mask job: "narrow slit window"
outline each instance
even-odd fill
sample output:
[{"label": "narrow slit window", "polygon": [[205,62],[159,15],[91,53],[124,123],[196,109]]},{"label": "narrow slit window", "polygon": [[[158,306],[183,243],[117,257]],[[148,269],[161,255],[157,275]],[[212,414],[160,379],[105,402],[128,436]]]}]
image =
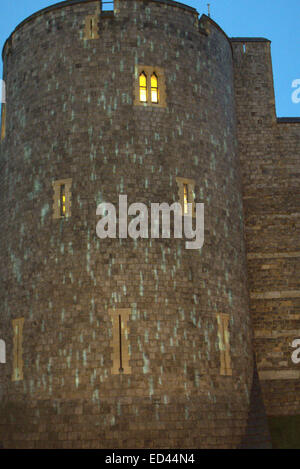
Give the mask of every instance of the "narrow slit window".
[{"label": "narrow slit window", "polygon": [[65,217],[66,215],[66,191],[65,184],[62,184],[60,188],[60,213],[61,217]]},{"label": "narrow slit window", "polygon": [[63,179],[52,182],[54,194],[53,203],[53,218],[56,219],[69,218],[71,215],[71,202],[72,194],[71,189],[72,183],[72,179]]},{"label": "narrow slit window", "polygon": [[159,99],[158,88],[158,79],[156,74],[154,72],[151,77],[151,102],[154,103],[158,103]]},{"label": "narrow slit window", "polygon": [[140,98],[140,102],[147,102],[147,77],[145,73],[143,72],[142,72],[139,77]]},{"label": "narrow slit window", "polygon": [[112,354],[111,356],[112,360],[112,367],[111,372],[113,375],[122,374],[131,374],[131,367],[129,366],[130,354],[128,322],[131,313],[131,309],[119,309],[117,310],[110,310],[109,312],[111,316],[112,324],[112,336],[111,340]]},{"label": "narrow slit window", "polygon": [[229,330],[229,321],[230,319],[228,314],[217,314],[218,328],[218,337],[219,341],[220,359],[220,374],[224,376],[232,376],[232,370],[230,353]]},{"label": "narrow slit window", "polygon": [[0,339],[0,362],[1,364],[5,364],[6,362],[6,345],[4,340]]},{"label": "narrow slit window", "polygon": [[195,180],[181,177],[176,177],[176,181],[178,189],[178,196],[179,200],[182,210],[182,216],[188,216],[195,217]]},{"label": "narrow slit window", "polygon": [[188,214],[188,205],[189,201],[188,192],[188,184],[184,184],[183,187],[183,194],[184,210],[184,214]]},{"label": "narrow slit window", "polygon": [[119,369],[120,373],[123,373],[124,371],[124,369],[122,365],[122,322],[121,315],[119,315],[119,351],[120,365]]},{"label": "narrow slit window", "polygon": [[92,17],[90,20],[90,37],[93,38],[94,38],[94,20]]},{"label": "narrow slit window", "polygon": [[5,139],[6,131],[6,104],[4,103],[2,103],[1,110],[1,140],[3,140]]},{"label": "narrow slit window", "polygon": [[89,15],[85,17],[85,26],[83,39],[88,40],[96,39],[99,37],[98,30],[98,18],[97,14],[93,15]]},{"label": "narrow slit window", "polygon": [[16,319],[12,321],[13,327],[13,372],[12,381],[18,381],[23,380],[23,352],[22,348],[23,336],[23,330],[24,318],[19,318],[21,319]]}]

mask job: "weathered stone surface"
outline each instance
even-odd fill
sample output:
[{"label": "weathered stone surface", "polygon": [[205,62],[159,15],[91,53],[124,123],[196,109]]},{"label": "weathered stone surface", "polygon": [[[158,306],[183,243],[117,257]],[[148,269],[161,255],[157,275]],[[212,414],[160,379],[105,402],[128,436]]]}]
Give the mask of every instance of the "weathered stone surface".
[{"label": "weathered stone surface", "polygon": [[[6,135],[1,144],[1,241],[0,264],[2,283],[0,292],[1,312],[0,334],[7,343],[7,365],[0,365],[0,439],[4,447],[47,448],[225,448],[270,446],[254,361],[248,285],[252,294],[300,290],[294,257],[260,259],[261,253],[296,252],[297,223],[291,237],[291,217],[297,213],[296,171],[300,132],[298,124],[276,124],[268,42],[247,43],[247,54],[242,54],[239,40],[230,41],[216,23],[203,16],[199,22],[196,10],[167,1],[116,1],[114,13],[99,13],[99,1],[70,1],[44,10],[19,25],[4,47],[4,78],[7,84]],[[195,180],[195,201],[205,203],[205,244],[200,251],[185,250],[185,239],[98,239],[96,233],[96,207],[102,200],[118,205],[119,194],[128,194],[128,202],[175,202],[178,198],[177,177]],[[300,299],[280,296],[270,299],[263,296],[250,300],[255,331],[271,329],[299,329],[299,319],[293,321]],[[166,107],[134,106],[136,69],[139,64],[164,70]],[[53,218],[53,182],[71,179],[71,216],[65,219]],[[13,346],[12,320],[23,317],[23,381],[12,381]],[[117,319],[111,312],[115,310],[126,311],[126,374],[115,374]],[[228,314],[231,376],[221,375],[217,317]],[[284,382],[262,381],[265,402],[270,412],[278,405],[276,397]],[[255,336],[258,371],[278,371],[278,357],[264,369],[263,345],[271,341]],[[282,318],[263,307],[273,301],[282,308]],[[286,412],[298,412],[297,404],[285,395]],[[244,236],[244,212],[248,253],[258,255],[248,260],[249,284]],[[278,220],[274,227],[278,204],[285,205]]]},{"label": "weathered stone surface", "polygon": [[[299,253],[300,217],[299,207],[300,123],[299,119],[276,119],[272,67],[269,41],[263,39],[258,42],[235,39],[233,45],[235,72],[235,87],[238,130],[239,149],[243,178],[243,191],[251,313],[254,327],[254,344],[266,411],[270,415],[300,415],[300,370],[298,365],[292,362],[292,342],[299,337],[300,317],[300,280]],[[245,42],[246,52],[242,53]]]}]

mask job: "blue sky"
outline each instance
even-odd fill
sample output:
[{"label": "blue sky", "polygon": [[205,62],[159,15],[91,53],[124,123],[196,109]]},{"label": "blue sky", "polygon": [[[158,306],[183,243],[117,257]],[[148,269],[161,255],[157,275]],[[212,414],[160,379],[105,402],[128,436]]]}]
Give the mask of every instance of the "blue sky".
[{"label": "blue sky", "polygon": [[[291,97],[293,91],[292,82],[296,79],[300,79],[300,62],[299,58],[300,46],[300,0],[190,0],[182,3],[192,6],[198,10],[199,14],[207,13],[207,3],[211,4],[211,16],[230,37],[266,37],[272,41],[272,51],[277,116],[300,117],[300,103],[293,104]],[[0,43],[1,51],[6,39],[20,22],[35,11],[56,3],[58,1],[44,0],[12,0],[6,1],[2,0],[1,5],[0,30]],[[0,75],[2,78],[2,61],[1,59]]]}]

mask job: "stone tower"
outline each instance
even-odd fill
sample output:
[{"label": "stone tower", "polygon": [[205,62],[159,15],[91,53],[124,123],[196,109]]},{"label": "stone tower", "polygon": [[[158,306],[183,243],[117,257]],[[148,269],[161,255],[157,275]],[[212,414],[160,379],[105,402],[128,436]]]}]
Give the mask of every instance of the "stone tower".
[{"label": "stone tower", "polygon": [[[1,313],[0,336],[6,343],[6,365],[0,365],[1,406],[0,439],[4,447],[95,448],[234,448],[247,445],[268,446],[268,438],[253,357],[252,334],[249,307],[240,164],[238,155],[232,43],[219,26],[204,15],[200,20],[195,9],[169,0],[117,0],[112,11],[102,11],[101,2],[93,0],[70,0],[41,10],[21,23],[6,42],[3,54],[7,99],[1,148]],[[184,203],[184,190],[189,201],[205,204],[205,239],[203,249],[187,250],[184,239],[98,239],[96,206],[103,201],[118,205],[119,194],[128,195],[128,203]]]},{"label": "stone tower", "polygon": [[[300,343],[300,250],[299,246],[300,232],[299,212],[300,200],[299,182],[300,168],[300,118],[277,118],[276,114],[270,41],[263,38],[235,38],[231,40],[233,48],[237,125],[237,131],[239,146],[239,155],[242,171],[243,194],[250,302],[250,310],[252,319],[257,366],[265,405],[272,434],[273,447],[300,448],[300,372],[299,353],[295,349],[295,344]],[[297,360],[292,359],[294,353]]]}]

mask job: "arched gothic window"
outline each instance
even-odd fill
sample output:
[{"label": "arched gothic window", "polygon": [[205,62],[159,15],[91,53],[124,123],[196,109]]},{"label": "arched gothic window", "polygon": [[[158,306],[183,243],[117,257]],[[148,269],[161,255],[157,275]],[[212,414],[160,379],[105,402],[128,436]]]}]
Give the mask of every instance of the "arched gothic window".
[{"label": "arched gothic window", "polygon": [[154,103],[158,103],[159,101],[158,83],[158,79],[156,74],[154,72],[151,77],[151,102]]},{"label": "arched gothic window", "polygon": [[140,102],[147,102],[147,77],[144,71],[140,74],[139,79],[139,90]]},{"label": "arched gothic window", "polygon": [[135,65],[134,82],[134,105],[137,106],[159,108],[166,108],[166,88],[164,71],[165,70],[158,66],[140,65]]}]

